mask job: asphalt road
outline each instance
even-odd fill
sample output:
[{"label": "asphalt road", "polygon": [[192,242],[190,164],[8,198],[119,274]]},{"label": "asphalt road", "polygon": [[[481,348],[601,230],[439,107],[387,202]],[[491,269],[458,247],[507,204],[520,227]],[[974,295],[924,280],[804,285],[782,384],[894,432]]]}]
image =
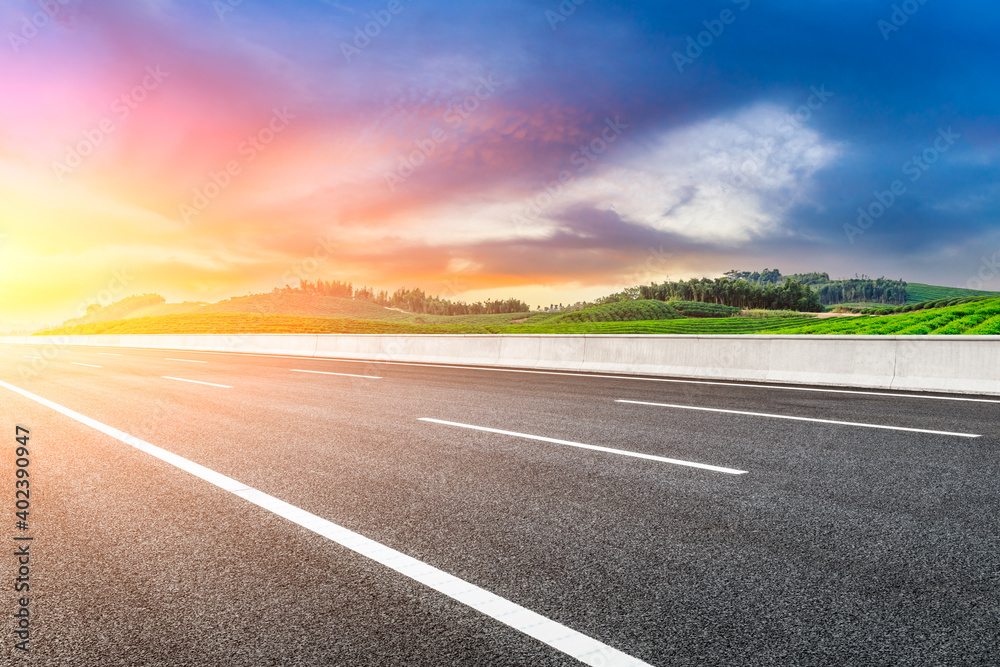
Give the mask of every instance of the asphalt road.
[{"label": "asphalt road", "polygon": [[[305,359],[288,357],[72,347],[49,349],[0,345],[0,487],[3,553],[14,550],[15,424],[31,429],[31,653],[14,649],[15,558],[0,559],[1,655],[13,665],[577,665],[569,641],[595,664],[704,665],[1000,665],[1000,399],[957,400],[880,392],[807,391],[787,387]],[[360,554],[330,536],[343,528],[370,540]],[[418,561],[441,585],[421,583],[399,571]],[[130,436],[170,453],[151,454],[122,441]],[[468,606],[468,589],[495,602],[478,609]]]}]

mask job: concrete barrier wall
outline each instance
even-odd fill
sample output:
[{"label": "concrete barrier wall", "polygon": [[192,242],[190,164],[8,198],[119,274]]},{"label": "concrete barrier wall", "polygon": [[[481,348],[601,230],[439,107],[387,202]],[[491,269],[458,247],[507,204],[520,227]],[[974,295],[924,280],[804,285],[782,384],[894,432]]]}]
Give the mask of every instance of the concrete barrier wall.
[{"label": "concrete barrier wall", "polygon": [[471,365],[751,381],[919,391],[933,391],[1000,395],[1000,336],[812,336],[486,335],[452,336],[421,335],[277,334],[228,335],[123,335],[0,337],[0,342],[38,347],[83,345],[172,350],[192,350],[285,355],[379,361]]}]

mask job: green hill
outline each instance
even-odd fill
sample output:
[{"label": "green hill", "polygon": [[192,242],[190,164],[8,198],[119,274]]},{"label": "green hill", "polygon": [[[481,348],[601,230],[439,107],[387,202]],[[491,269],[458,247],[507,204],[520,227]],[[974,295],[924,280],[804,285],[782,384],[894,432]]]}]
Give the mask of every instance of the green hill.
[{"label": "green hill", "polygon": [[688,317],[631,321],[570,321],[562,314],[539,314],[513,319],[509,316],[423,316],[434,321],[398,321],[236,313],[198,313],[127,319],[85,324],[49,331],[44,334],[161,333],[355,333],[416,334],[783,334],[810,335],[942,335],[947,334],[1000,335],[1000,298],[967,302],[951,306],[880,316],[867,315],[821,319],[811,316],[767,317],[738,316],[720,317]]},{"label": "green hill", "polygon": [[60,326],[66,327],[90,323],[118,320],[129,317],[135,311],[164,304],[165,299],[157,294],[143,294],[130,296],[103,307],[96,303],[88,306],[86,310],[86,314],[80,317],[67,320]]},{"label": "green hill", "polygon": [[411,317],[411,314],[383,307],[366,300],[279,291],[277,292],[238,297],[205,306],[200,312],[209,313],[240,313],[271,314],[306,317],[346,318],[394,321],[403,321]]},{"label": "green hill", "polygon": [[92,306],[86,316],[68,320],[60,326],[67,327],[117,320],[174,315],[220,313],[241,313],[306,317],[339,318],[396,321],[406,321],[414,315],[383,307],[366,300],[298,293],[274,292],[233,298],[210,304],[199,302],[167,303],[161,295],[147,294],[128,297],[105,307]]},{"label": "green hill", "polygon": [[237,297],[209,304],[200,302],[166,303],[162,296],[155,294],[131,296],[104,307],[92,306],[86,316],[65,321],[60,328],[119,320],[178,315],[203,315],[221,313],[236,313],[314,318],[332,318],[395,322],[407,322],[415,324],[506,324],[538,316],[531,313],[516,313],[448,316],[441,315],[417,314],[383,306],[366,299],[318,295],[320,294],[282,291]]},{"label": "green hill", "polygon": [[1000,297],[1000,292],[994,292],[930,285],[918,283],[908,283],[906,290],[906,305],[922,302],[963,297],[982,296],[991,297]]},{"label": "green hill", "polygon": [[181,303],[164,303],[142,307],[129,313],[125,318],[131,318],[152,316],[178,314],[183,314],[200,311],[208,304],[201,302],[183,302]]},{"label": "green hill", "polygon": [[740,312],[739,308],[717,304],[686,301],[629,300],[604,304],[568,313],[555,318],[552,323],[611,322],[623,322],[678,319],[696,317],[729,317]]},{"label": "green hill", "polygon": [[484,328],[466,324],[418,324],[380,320],[371,320],[243,313],[195,313],[134,318],[77,325],[41,333],[37,335],[160,334],[182,333],[189,334],[214,333],[231,334],[276,333],[338,333],[443,334],[488,333]]}]

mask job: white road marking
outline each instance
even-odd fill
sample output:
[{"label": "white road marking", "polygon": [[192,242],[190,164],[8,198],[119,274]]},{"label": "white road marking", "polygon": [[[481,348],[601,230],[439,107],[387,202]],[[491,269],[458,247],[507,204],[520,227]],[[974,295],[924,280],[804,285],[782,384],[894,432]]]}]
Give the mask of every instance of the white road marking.
[{"label": "white road marking", "polygon": [[41,359],[44,357],[39,356],[29,355],[21,355],[25,358],[37,359]]},{"label": "white road marking", "polygon": [[123,356],[122,354],[114,353],[108,353],[98,352],[97,355],[112,356]]},{"label": "white road marking", "polygon": [[199,360],[180,359],[176,358],[163,358],[166,360],[185,362],[192,363],[208,363],[207,361]]},{"label": "white road marking", "polygon": [[169,379],[199,384],[218,387],[223,388],[232,388],[232,386],[200,381],[186,379],[168,376],[160,376],[165,379]]},{"label": "white road marking", "polygon": [[704,464],[611,448],[521,433],[428,418],[420,418],[421,421],[475,430],[552,443],[632,457],[645,459],[677,465],[702,469],[734,475],[748,474],[746,471]]},{"label": "white road marking", "polygon": [[70,362],[71,364],[96,368],[102,368],[101,366],[97,365],[90,364],[78,362]]},{"label": "white road marking", "polygon": [[742,415],[791,420],[880,429],[972,438],[982,437],[981,435],[975,434],[912,428],[822,419],[742,411],[682,405],[626,400],[618,400],[616,402],[621,403],[710,412]]},{"label": "white road marking", "polygon": [[357,375],[342,373],[328,372],[311,370],[289,369],[293,372],[297,372],[319,374],[350,377],[372,379],[383,379],[379,376]]},{"label": "white road marking", "polygon": [[[589,373],[454,365],[372,360],[343,359],[339,358],[231,352],[207,351],[198,350],[199,354],[211,354],[235,356],[295,359],[305,359],[343,363],[381,364],[459,370],[550,375],[604,379],[685,384],[694,384],[745,388],[831,393],[873,396],[887,398],[904,398],[989,403],[1000,404],[1000,399],[975,398],[960,396],[941,396],[918,394],[895,393],[891,390],[879,391],[858,390],[816,387],[802,387],[774,384],[754,384],[731,381],[607,375]],[[133,349],[162,351],[155,348],[129,348]]]},{"label": "white road marking", "polygon": [[591,667],[652,667],[646,663],[585,635],[481,588],[348,529],[147,442],[1,380],[0,385],[135,448],[313,532],[411,579],[423,584],[479,612],[542,642]]}]

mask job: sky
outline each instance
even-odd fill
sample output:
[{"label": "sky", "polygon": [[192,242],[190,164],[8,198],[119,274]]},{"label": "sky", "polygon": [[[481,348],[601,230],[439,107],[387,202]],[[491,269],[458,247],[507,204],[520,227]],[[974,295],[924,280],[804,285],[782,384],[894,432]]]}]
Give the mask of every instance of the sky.
[{"label": "sky", "polygon": [[77,316],[87,304],[153,291],[172,301],[212,301],[308,280],[347,280],[380,288],[416,287],[454,300],[518,296],[533,306],[590,299],[637,283],[718,275],[728,270],[828,271],[833,277],[876,276],[1000,291],[1000,85],[1000,6],[993,2],[926,0],[729,0],[689,2],[371,0],[3,0],[0,11],[0,330]]}]

